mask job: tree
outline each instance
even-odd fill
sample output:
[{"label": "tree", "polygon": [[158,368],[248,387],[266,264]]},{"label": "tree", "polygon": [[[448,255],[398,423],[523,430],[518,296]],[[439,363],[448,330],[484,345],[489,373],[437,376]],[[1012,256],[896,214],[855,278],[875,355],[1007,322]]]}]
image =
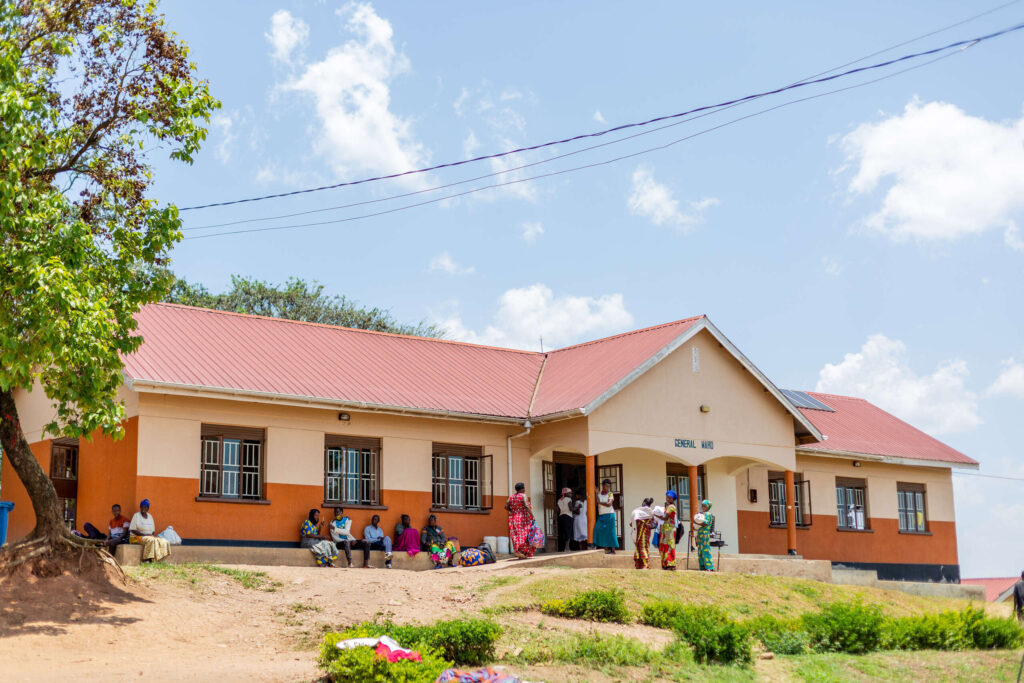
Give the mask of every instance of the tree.
[{"label": "tree", "polygon": [[148,159],[157,150],[190,164],[206,135],[204,126],[219,103],[210,95],[207,82],[197,79],[185,45],[167,30],[154,0],[7,0],[0,4],[0,293],[0,440],[7,464],[17,473],[30,495],[37,522],[26,541],[7,550],[8,567],[31,558],[37,570],[50,557],[83,543],[66,530],[53,484],[30,451],[19,421],[14,391],[39,385],[55,406],[55,420],[45,428],[53,436],[88,436],[97,430],[116,437],[122,435],[123,406],[115,396],[122,381],[122,356],[139,347],[133,316],[143,304],[160,300],[173,284],[163,267],[170,248],[181,236],[177,209],[146,196],[152,180]]},{"label": "tree", "polygon": [[177,279],[164,301],[229,311],[400,334],[430,337],[443,337],[443,330],[434,325],[421,322],[414,325],[400,324],[386,309],[358,307],[356,303],[341,295],[330,296],[323,293],[324,285],[293,277],[281,286],[232,274],[232,289],[222,294],[211,294],[204,286]]}]

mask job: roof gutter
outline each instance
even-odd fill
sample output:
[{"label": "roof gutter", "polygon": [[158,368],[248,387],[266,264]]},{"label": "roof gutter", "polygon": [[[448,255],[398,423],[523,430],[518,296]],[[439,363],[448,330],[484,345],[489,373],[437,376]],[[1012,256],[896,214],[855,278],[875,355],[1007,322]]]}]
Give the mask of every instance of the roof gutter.
[{"label": "roof gutter", "polygon": [[427,417],[437,419],[465,420],[495,424],[520,424],[522,419],[516,417],[494,416],[463,412],[338,400],[246,390],[173,383],[167,383],[150,380],[133,379],[126,377],[126,384],[128,388],[141,393],[159,393],[206,398],[222,399],[227,398],[279,405],[328,409],[342,408],[356,411],[408,416]]},{"label": "roof gutter", "polygon": [[981,466],[977,463],[963,463],[948,461],[929,460],[852,452],[848,451],[812,449],[802,448],[798,446],[795,451],[799,455],[816,456],[843,459],[853,459],[890,464],[921,467],[954,468],[970,469],[977,470]]}]

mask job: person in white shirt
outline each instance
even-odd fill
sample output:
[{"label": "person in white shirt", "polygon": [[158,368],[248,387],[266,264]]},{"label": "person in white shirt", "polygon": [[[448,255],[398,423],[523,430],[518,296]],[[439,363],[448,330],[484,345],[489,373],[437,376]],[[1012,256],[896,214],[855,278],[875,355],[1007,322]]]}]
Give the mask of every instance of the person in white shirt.
[{"label": "person in white shirt", "polygon": [[577,550],[586,550],[588,545],[588,531],[587,508],[587,502],[580,493],[576,493],[574,497],[573,514],[573,538]]},{"label": "person in white shirt", "polygon": [[351,532],[351,526],[352,522],[351,518],[345,516],[343,508],[339,506],[334,508],[334,519],[330,522],[329,527],[330,535],[338,550],[344,552],[347,562],[348,569],[352,567],[351,552],[354,544],[356,548],[361,547],[360,543]]},{"label": "person in white shirt", "polygon": [[149,514],[150,502],[147,498],[140,501],[139,512],[134,513],[129,527],[130,543],[142,545],[142,562],[160,561],[170,554],[170,544],[164,539],[156,536],[154,518]]},{"label": "person in white shirt", "polygon": [[567,550],[570,542],[573,537],[573,511],[572,490],[566,487],[561,490],[561,495],[557,502],[558,516],[558,520],[557,529],[558,533],[557,542],[557,551],[562,552]]}]

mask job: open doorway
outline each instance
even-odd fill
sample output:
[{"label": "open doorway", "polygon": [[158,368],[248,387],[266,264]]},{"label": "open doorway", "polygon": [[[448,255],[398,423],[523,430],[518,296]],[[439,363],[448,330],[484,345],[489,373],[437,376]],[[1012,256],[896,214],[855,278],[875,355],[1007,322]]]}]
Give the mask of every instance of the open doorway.
[{"label": "open doorway", "polygon": [[549,552],[558,552],[558,512],[557,502],[563,488],[570,488],[574,493],[579,492],[585,497],[587,488],[585,458],[580,454],[555,452],[551,461],[544,462],[545,524],[546,539],[544,551]]}]

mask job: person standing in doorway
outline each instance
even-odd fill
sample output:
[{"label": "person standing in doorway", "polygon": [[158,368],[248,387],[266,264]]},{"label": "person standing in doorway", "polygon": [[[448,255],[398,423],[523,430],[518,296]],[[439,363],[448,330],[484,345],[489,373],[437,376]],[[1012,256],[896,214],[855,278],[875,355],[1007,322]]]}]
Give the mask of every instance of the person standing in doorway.
[{"label": "person standing in doorway", "polygon": [[573,537],[574,549],[579,551],[588,549],[587,517],[587,503],[581,492],[577,492],[574,496],[573,507]]},{"label": "person standing in doorway", "polygon": [[558,522],[557,529],[558,533],[557,542],[557,548],[558,552],[564,552],[568,549],[570,541],[573,539],[573,509],[572,490],[566,487],[561,490],[561,495],[557,502],[558,516]]},{"label": "person standing in doorway", "polygon": [[606,554],[614,554],[618,546],[618,542],[614,506],[614,498],[615,494],[611,492],[611,479],[604,479],[597,491],[597,517],[594,528],[594,546],[605,549]]},{"label": "person standing in doorway", "polygon": [[1024,623],[1024,571],[1021,574],[1021,579],[1015,583],[1013,590],[1013,594],[1014,612],[1019,622]]}]

